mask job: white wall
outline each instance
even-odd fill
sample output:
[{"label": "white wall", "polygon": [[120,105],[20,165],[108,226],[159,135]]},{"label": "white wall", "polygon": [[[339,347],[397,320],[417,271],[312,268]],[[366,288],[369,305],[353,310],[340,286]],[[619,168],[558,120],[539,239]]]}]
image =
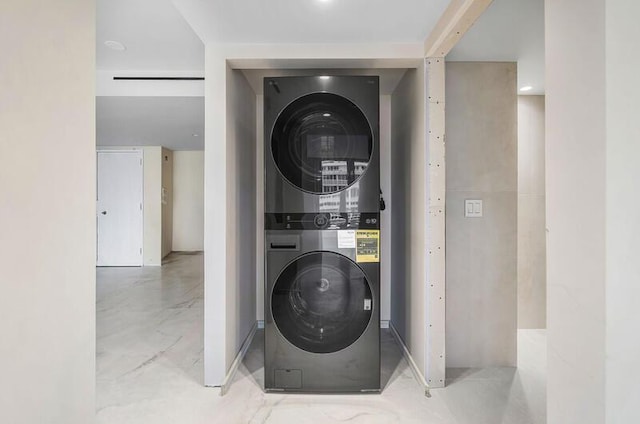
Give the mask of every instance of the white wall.
[{"label": "white wall", "polygon": [[173,151],[173,236],[172,247],[173,251],[202,251],[204,240],[204,151]]},{"label": "white wall", "polygon": [[227,309],[226,293],[227,287],[226,275],[227,271],[227,160],[219,160],[227,156],[226,130],[227,86],[227,65],[224,53],[218,45],[206,44],[205,49],[205,138],[205,190],[204,289],[204,383],[208,386],[220,386],[224,380],[227,369],[226,333],[228,328],[235,328],[235,314]]},{"label": "white wall", "polygon": [[426,282],[427,242],[426,238],[427,196],[427,148],[425,128],[426,124],[425,74],[424,61],[417,68],[408,70],[391,96],[391,181],[392,192],[390,199],[393,213],[391,220],[391,324],[396,329],[408,348],[421,373],[425,375],[426,353]]},{"label": "white wall", "polygon": [[416,69],[410,69],[405,74],[391,97],[391,129],[391,176],[392,196],[387,199],[393,213],[391,221],[391,278],[393,285],[391,292],[391,324],[406,341],[407,329],[407,300],[410,289],[407,279],[409,274],[405,266],[406,248],[406,235],[409,222],[407,218],[408,182],[404,171],[408,155],[407,151],[411,136],[411,93],[415,92],[414,84]]},{"label": "white wall", "polygon": [[227,150],[226,154],[227,170],[227,258],[227,286],[226,290],[227,308],[234,312],[226,316],[231,325],[227,328],[226,339],[226,366],[228,370],[243,342],[256,322],[256,292],[255,288],[256,264],[256,168],[256,96],[241,71],[227,68]]},{"label": "white wall", "polygon": [[0,422],[20,424],[45,423],[92,423],[95,415],[95,222],[96,176],[95,155],[95,69],[95,5],[93,1],[67,0],[38,1],[28,0],[3,0],[0,5],[0,148],[3,164],[0,168],[0,296],[0,361],[3,365],[0,392]]},{"label": "white wall", "polygon": [[162,184],[162,148],[159,146],[146,146],[138,148],[143,149],[144,175],[144,196],[143,217],[144,221],[143,240],[143,266],[160,266],[162,261],[162,198],[161,194]]},{"label": "white wall", "polygon": [[[446,339],[447,367],[516,366],[517,323],[517,97],[516,63],[458,62],[447,62],[446,67],[446,284]],[[466,218],[464,212],[464,199],[481,199],[483,203],[483,218]]]},{"label": "white wall", "polygon": [[204,246],[205,262],[204,275],[205,283],[204,350],[205,386],[221,386],[242,343],[256,321],[256,177],[255,173],[256,155],[256,97],[242,73],[229,67],[222,46],[210,44],[205,47],[206,62],[205,105],[207,111],[205,126],[205,235]]},{"label": "white wall", "polygon": [[637,20],[640,15],[640,3],[622,0],[607,0],[606,5],[606,76],[607,98],[606,104],[607,122],[607,194],[606,203],[607,215],[606,312],[606,415],[607,423],[640,423],[640,374],[638,363],[640,356],[640,338],[638,334],[640,315],[638,304],[640,297],[640,201],[637,196],[640,179],[640,167],[637,162],[640,157],[640,105],[640,88],[636,82],[640,72],[640,59],[637,54],[640,40],[640,27]]},{"label": "white wall", "polygon": [[[605,28],[605,0],[546,0],[545,5],[546,50],[546,172],[547,278],[547,400],[548,424],[601,424],[605,422],[605,258],[606,153]],[[635,422],[622,420],[611,424]],[[631,374],[635,367],[625,370]]]},{"label": "white wall", "polygon": [[163,147],[161,151],[162,174],[161,179],[161,203],[162,223],[161,234],[162,240],[161,244],[163,258],[172,251],[173,227],[173,166],[173,151]]},{"label": "white wall", "polygon": [[205,105],[207,112],[205,126],[205,264],[205,320],[204,352],[205,386],[220,386],[243,342],[256,322],[256,179],[255,170],[256,156],[256,96],[241,72],[230,68],[219,45],[206,45],[206,64]]},{"label": "white wall", "polygon": [[545,97],[538,95],[518,96],[518,223],[517,270],[518,289],[518,328],[546,328],[546,240],[545,217]]}]

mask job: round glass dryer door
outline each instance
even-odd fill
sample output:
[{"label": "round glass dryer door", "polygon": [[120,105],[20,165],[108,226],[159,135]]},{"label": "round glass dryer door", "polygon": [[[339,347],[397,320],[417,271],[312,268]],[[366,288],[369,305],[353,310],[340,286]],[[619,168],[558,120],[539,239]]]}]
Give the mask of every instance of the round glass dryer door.
[{"label": "round glass dryer door", "polygon": [[346,98],[331,93],[315,93],[298,98],[286,107],[278,117],[271,135],[271,147],[274,160],[282,175],[292,184],[302,190],[316,194],[334,193],[346,189],[359,179],[365,172],[371,157],[373,145],[373,137],[371,128],[365,116],[357,106]]},{"label": "round glass dryer door", "polygon": [[328,252],[314,252],[302,256],[287,266],[278,278],[272,292],[271,306],[273,319],[280,332],[290,343],[303,350],[315,353],[327,353],[339,351],[353,344],[366,329],[371,318],[373,306],[372,292],[363,272],[355,263],[341,255]]}]

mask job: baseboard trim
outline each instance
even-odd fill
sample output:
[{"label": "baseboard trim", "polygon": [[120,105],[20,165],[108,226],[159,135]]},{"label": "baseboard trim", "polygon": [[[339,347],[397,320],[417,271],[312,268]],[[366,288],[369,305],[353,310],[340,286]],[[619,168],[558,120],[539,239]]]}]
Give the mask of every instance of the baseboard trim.
[{"label": "baseboard trim", "polygon": [[398,344],[401,348],[404,357],[408,363],[411,370],[414,376],[419,384],[424,387],[425,395],[427,397],[431,397],[430,392],[430,388],[424,376],[423,376],[404,342],[395,328],[391,322],[389,322],[389,327],[393,336]]},{"label": "baseboard trim", "polygon": [[223,396],[227,393],[238,369],[254,337],[259,324],[257,320],[252,327],[249,333],[245,339],[239,351],[222,383],[220,387],[220,395]]}]

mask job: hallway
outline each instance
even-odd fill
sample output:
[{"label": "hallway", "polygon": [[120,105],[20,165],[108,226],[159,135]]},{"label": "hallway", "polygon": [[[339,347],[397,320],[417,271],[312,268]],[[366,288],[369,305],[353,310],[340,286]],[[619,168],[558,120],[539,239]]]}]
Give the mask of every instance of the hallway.
[{"label": "hallway", "polygon": [[262,332],[257,333],[227,395],[220,398],[219,389],[203,387],[203,294],[203,254],[172,253],[161,267],[133,268],[97,268],[97,422],[104,424],[222,423],[228,424],[263,423],[334,423],[348,421],[355,423],[538,424],[545,423],[546,339],[544,330],[526,330],[519,333],[519,368],[448,369],[448,388],[432,391],[432,398],[425,398],[389,330],[382,330],[382,378],[385,389],[381,395],[284,395],[263,393]]}]

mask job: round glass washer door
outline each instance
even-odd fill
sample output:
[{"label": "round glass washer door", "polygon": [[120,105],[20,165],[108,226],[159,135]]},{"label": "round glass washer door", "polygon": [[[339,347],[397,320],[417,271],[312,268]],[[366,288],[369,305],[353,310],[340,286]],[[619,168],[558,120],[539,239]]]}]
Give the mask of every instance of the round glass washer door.
[{"label": "round glass washer door", "polygon": [[373,146],[373,135],[368,121],[362,112],[353,102],[339,95],[328,93],[313,93],[299,98],[288,105],[277,118],[271,136],[271,150],[276,165],[282,174],[291,184],[304,191],[316,194],[325,194],[338,192],[354,184],[365,172],[371,157]]},{"label": "round glass washer door", "polygon": [[372,292],[363,272],[356,264],[346,257],[335,253],[320,251],[303,255],[288,265],[276,280],[271,296],[271,312],[275,323],[281,334],[293,345],[305,351],[316,353],[327,353],[339,351],[353,344],[367,328],[371,318],[373,306]]}]

